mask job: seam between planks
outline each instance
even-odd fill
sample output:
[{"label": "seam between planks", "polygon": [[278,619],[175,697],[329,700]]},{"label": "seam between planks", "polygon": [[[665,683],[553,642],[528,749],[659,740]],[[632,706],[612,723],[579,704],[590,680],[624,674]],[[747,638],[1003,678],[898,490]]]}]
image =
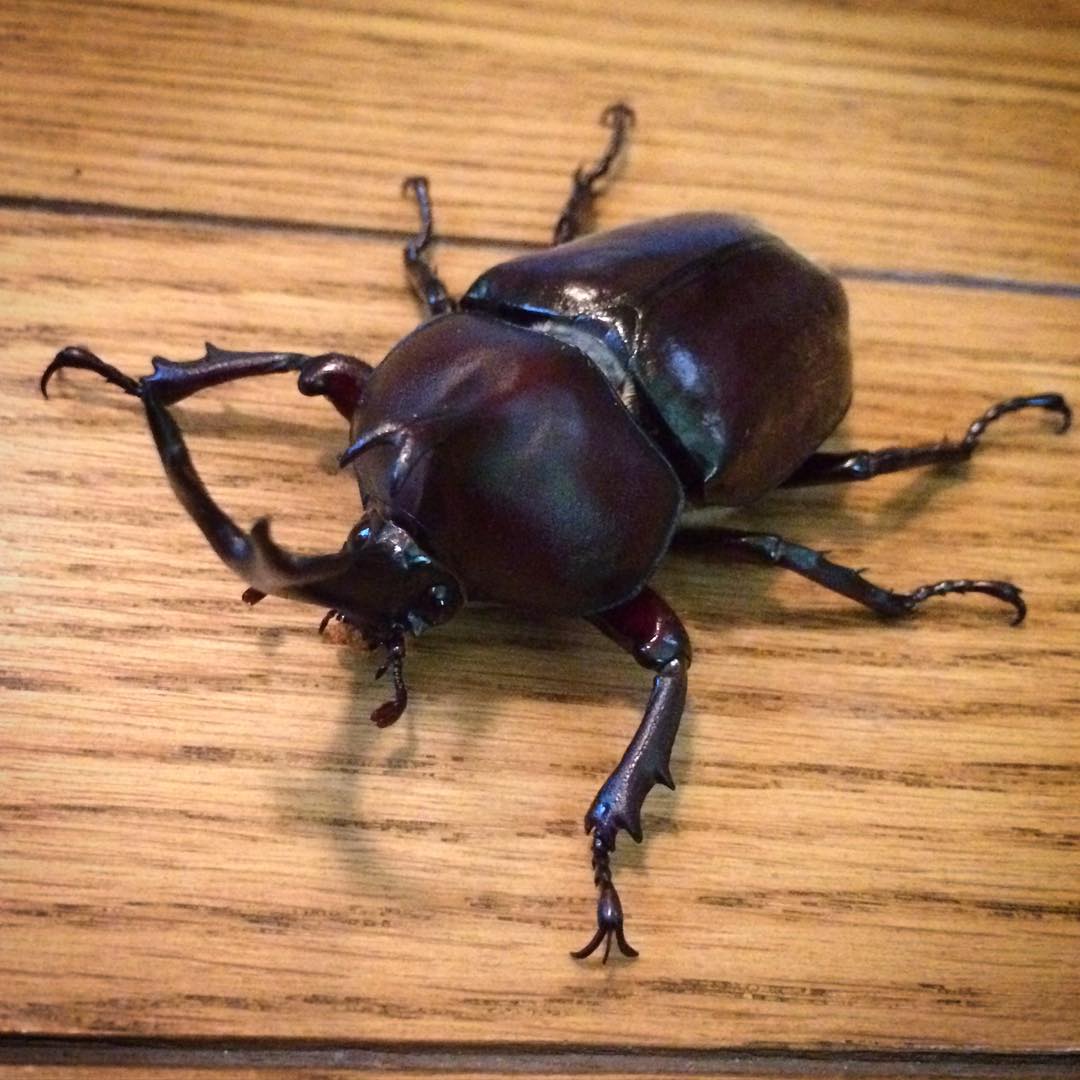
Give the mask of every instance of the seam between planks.
[{"label": "seam between planks", "polygon": [[562,1074],[704,1075],[715,1074],[760,1076],[762,1069],[776,1076],[835,1076],[838,1070],[850,1078],[941,1077],[1020,1080],[1080,1076],[1080,1051],[1012,1052],[977,1050],[874,1050],[828,1049],[798,1051],[787,1048],[678,1049],[499,1043],[486,1044],[342,1043],[300,1039],[240,1038],[0,1035],[0,1065],[61,1065],[181,1068],[279,1068],[366,1071],[511,1073],[525,1075]]},{"label": "seam between planks", "polygon": [[[406,242],[414,233],[371,226],[347,225],[297,219],[224,214],[204,211],[140,207],[117,203],[0,193],[0,208],[57,216],[133,220],[257,231],[344,237],[359,239]],[[903,284],[919,287],[946,287],[1053,297],[1080,299],[1080,283],[1028,280],[1003,276],[960,273],[943,270],[916,271],[896,268],[833,264],[828,268],[841,279]],[[487,236],[436,233],[437,242],[454,246],[480,246],[509,251],[541,250],[548,245],[526,240],[512,240]]]}]

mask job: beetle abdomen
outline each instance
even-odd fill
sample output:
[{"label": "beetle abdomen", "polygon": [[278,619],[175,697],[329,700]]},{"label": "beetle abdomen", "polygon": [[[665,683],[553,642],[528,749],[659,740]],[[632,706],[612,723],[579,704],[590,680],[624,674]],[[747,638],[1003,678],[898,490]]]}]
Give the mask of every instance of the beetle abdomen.
[{"label": "beetle abdomen", "polygon": [[363,494],[459,577],[469,598],[564,614],[589,614],[622,602],[640,590],[666,549],[683,505],[680,484],[668,463],[624,408],[603,376],[571,347],[551,337],[479,314],[449,314],[428,322],[396,346],[369,378],[353,421],[354,437],[365,428],[416,432],[411,467],[394,491],[392,478],[400,450],[390,440],[361,454],[355,464]]},{"label": "beetle abdomen", "polygon": [[645,403],[639,416],[677,469],[691,499],[733,506],[750,502],[780,483],[819,446],[843,416],[851,397],[846,298],[837,279],[747,219],[714,214],[685,214],[600,233],[503,263],[482,275],[466,294],[465,307],[490,311],[526,324],[557,318],[594,337],[621,359]]}]

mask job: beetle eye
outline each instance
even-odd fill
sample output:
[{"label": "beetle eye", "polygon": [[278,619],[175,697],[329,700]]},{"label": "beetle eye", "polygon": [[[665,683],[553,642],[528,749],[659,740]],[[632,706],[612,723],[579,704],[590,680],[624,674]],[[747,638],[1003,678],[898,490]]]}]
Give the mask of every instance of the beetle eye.
[{"label": "beetle eye", "polygon": [[428,599],[438,607],[445,607],[450,603],[451,597],[450,589],[445,585],[435,585],[428,589]]}]

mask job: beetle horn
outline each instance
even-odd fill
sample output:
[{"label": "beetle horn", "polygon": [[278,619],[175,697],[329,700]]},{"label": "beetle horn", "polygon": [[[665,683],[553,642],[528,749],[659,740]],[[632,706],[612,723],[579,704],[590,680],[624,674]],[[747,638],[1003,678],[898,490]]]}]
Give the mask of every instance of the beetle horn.
[{"label": "beetle horn", "polygon": [[352,443],[339,457],[339,467],[344,468],[350,464],[365,451],[379,444],[390,444],[396,447],[399,457],[408,450],[414,449],[416,439],[411,430],[402,423],[394,421],[389,421],[361,432]]},{"label": "beetle horn", "polygon": [[333,577],[347,570],[352,564],[352,558],[343,550],[336,553],[312,556],[297,555],[278,545],[271,537],[269,517],[261,517],[253,525],[249,534],[252,556],[244,575],[262,591],[271,592],[297,588]]},{"label": "beetle horn", "polygon": [[390,444],[396,449],[396,457],[389,476],[389,493],[394,496],[401,489],[419,458],[447,436],[452,426],[452,417],[436,417],[403,421],[389,421],[361,432],[339,458],[339,465],[342,469],[355,461],[363,452],[377,445]]},{"label": "beetle horn", "polygon": [[239,527],[214,500],[194,467],[178,426],[166,407],[157,400],[155,394],[144,394],[142,398],[151,430],[168,479],[175,494],[223,562],[252,586],[257,593],[281,593],[332,577],[347,570],[353,561],[345,550],[330,554],[311,556],[296,555],[279,546],[270,536],[268,518],[258,519],[249,533]]}]

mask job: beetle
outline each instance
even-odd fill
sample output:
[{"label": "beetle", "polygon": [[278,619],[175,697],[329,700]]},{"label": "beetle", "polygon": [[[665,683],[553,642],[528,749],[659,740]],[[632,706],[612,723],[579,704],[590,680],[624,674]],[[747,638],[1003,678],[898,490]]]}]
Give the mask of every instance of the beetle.
[{"label": "beetle", "polygon": [[[648,583],[686,509],[701,506],[743,507],[775,488],[858,481],[905,469],[967,460],[990,422],[1028,406],[1056,412],[1067,430],[1072,411],[1059,393],[1014,397],[986,410],[960,440],[836,453],[818,449],[847,412],[852,393],[846,294],[838,279],[747,218],[715,213],[686,213],[596,233],[586,231],[603,184],[623,151],[635,114],[619,102],[600,117],[612,129],[605,152],[592,166],[577,169],[550,247],[511,259],[482,274],[459,301],[450,296],[430,261],[434,222],[426,177],[410,177],[403,188],[416,199],[421,227],[403,250],[406,272],[427,316],[376,368],[350,355],[227,351],[208,344],[203,358],[183,363],[154,357],[152,374],[134,380],[80,345],[61,349],[41,376],[41,393],[64,367],[91,370],[142,402],[168,481],[221,560],[249,584],[242,598],[253,605],[269,594],[318,604],[360,640],[384,651],[395,694],[371,714],[378,727],[394,723],[407,704],[402,662],[407,638],[444,624],[467,602],[494,603],[527,612],[585,617],[654,676],[640,728],[584,816],[597,899],[597,928],[576,959],[613,946],[633,958],[610,863],[620,831],[642,841],[642,802],[656,783],[674,787],[669,760],[685,702],[692,647],[678,616]],[[339,461],[358,481],[363,514],[338,551],[313,556],[290,553],[272,539],[266,517],[245,532],[216,504],[197,474],[169,407],[199,391],[242,377],[295,371],[301,394],[326,397],[350,425],[350,442]],[[785,567],[888,618],[906,615],[930,597],[973,591],[1010,603],[1018,624],[1027,610],[1018,587],[1006,581],[952,579],[901,592],[876,586],[856,571],[777,535],[720,528],[712,536],[723,557]]]}]

